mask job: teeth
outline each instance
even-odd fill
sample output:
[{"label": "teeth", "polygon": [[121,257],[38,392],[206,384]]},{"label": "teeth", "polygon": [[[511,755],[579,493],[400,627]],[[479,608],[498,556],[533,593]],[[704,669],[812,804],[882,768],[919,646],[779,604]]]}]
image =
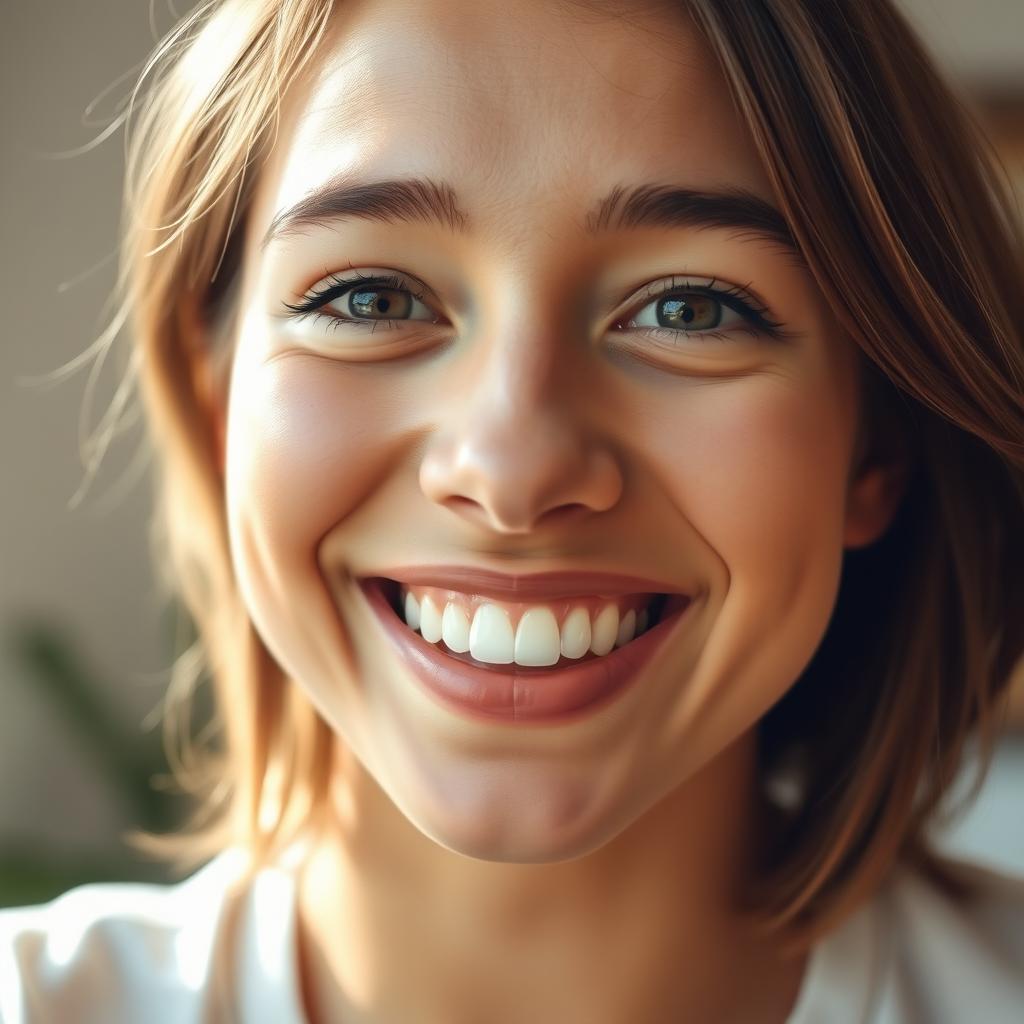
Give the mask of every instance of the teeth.
[{"label": "teeth", "polygon": [[477,609],[469,634],[469,647],[471,655],[478,660],[498,664],[508,664],[513,662],[514,646],[514,638],[510,620],[504,610],[492,604],[484,603]]},{"label": "teeth", "polygon": [[622,646],[634,638],[636,627],[636,612],[631,608],[622,619],[617,630],[616,642],[616,646]]},{"label": "teeth", "polygon": [[514,658],[516,664],[527,666],[549,666],[557,663],[561,655],[560,631],[554,615],[547,607],[535,607],[527,610],[520,619],[515,635]]},{"label": "teeth", "polygon": [[442,638],[447,647],[455,652],[463,653],[470,649],[470,628],[468,618],[459,606],[453,603],[447,603],[442,619]]},{"label": "teeth", "polygon": [[594,622],[590,649],[597,655],[604,655],[610,652],[615,644],[617,637],[619,621],[618,607],[612,603],[604,607],[597,617]]},{"label": "teeth", "polygon": [[405,597],[404,610],[406,623],[413,629],[419,629],[420,625],[420,608],[416,599],[412,593],[408,592]]},{"label": "teeth", "polygon": [[620,618],[617,604],[606,604],[592,622],[586,607],[574,607],[564,620],[560,630],[553,611],[543,605],[527,608],[514,631],[507,611],[487,601],[479,605],[471,622],[462,607],[454,601],[447,602],[442,612],[430,595],[425,595],[420,603],[409,590],[403,600],[404,619],[409,627],[420,632],[424,639],[434,644],[442,640],[450,650],[457,653],[469,652],[474,659],[494,664],[515,664],[535,667],[556,665],[560,657],[578,659],[590,652],[600,657],[627,643],[646,630],[649,618],[647,609],[630,609]]},{"label": "teeth", "polygon": [[424,597],[420,609],[420,632],[424,639],[432,643],[436,643],[442,639],[442,622],[441,615],[430,595]]},{"label": "teeth", "polygon": [[561,643],[561,654],[568,658],[577,659],[583,656],[590,649],[591,641],[591,626],[590,617],[585,608],[576,606],[570,613],[563,622],[560,639]]}]

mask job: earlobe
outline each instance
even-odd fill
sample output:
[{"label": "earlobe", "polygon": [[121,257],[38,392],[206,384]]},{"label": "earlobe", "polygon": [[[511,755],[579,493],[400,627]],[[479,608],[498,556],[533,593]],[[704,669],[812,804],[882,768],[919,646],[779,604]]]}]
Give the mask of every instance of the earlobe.
[{"label": "earlobe", "polygon": [[843,537],[844,548],[854,548],[865,547],[880,539],[891,525],[906,490],[907,470],[904,462],[875,463],[863,468],[851,484],[847,496],[846,516]]}]

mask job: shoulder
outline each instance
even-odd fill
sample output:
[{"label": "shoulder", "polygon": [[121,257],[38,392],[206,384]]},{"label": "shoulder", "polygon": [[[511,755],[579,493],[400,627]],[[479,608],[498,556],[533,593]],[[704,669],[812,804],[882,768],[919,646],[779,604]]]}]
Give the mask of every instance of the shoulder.
[{"label": "shoulder", "polygon": [[974,864],[935,858],[929,870],[899,863],[873,897],[813,949],[801,991],[787,1024],[865,1024],[963,1024],[964,1020],[987,1024],[1018,1024],[1024,1004],[1024,879]]},{"label": "shoulder", "polygon": [[23,1024],[46,1020],[102,1021],[106,1024],[143,1020],[155,1023],[199,1021],[204,1008],[201,1001],[210,999],[214,954],[224,931],[229,891],[241,862],[235,851],[225,851],[185,881],[169,885],[137,883],[94,883],[77,887],[42,905],[0,910],[0,1020],[5,1024]]},{"label": "shoulder", "polygon": [[988,1024],[1019,1021],[1024,1003],[1024,878],[963,861],[943,860],[940,871],[927,873],[905,866],[898,868],[880,895],[878,922],[881,927],[880,991],[893,1009],[892,1019],[946,1021],[984,1020]]},{"label": "shoulder", "polygon": [[1012,958],[1024,958],[1024,875],[1012,874],[974,863],[946,858],[940,861],[941,874],[928,873],[905,866],[900,867],[889,884],[889,900],[900,919],[916,932],[925,927],[947,936],[981,938],[1002,949]]}]

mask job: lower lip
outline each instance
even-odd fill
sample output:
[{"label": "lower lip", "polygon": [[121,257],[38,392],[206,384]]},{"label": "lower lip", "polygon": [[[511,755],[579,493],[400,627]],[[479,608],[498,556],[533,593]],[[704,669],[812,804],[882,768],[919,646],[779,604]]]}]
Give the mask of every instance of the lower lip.
[{"label": "lower lip", "polygon": [[486,668],[465,663],[425,640],[399,617],[387,599],[380,577],[361,581],[363,592],[405,664],[425,689],[449,708],[474,719],[507,723],[564,722],[597,710],[626,691],[665,642],[692,602],[680,595],[673,595],[680,605],[670,611],[667,604],[660,621],[636,639],[606,655],[550,671],[515,666]]}]

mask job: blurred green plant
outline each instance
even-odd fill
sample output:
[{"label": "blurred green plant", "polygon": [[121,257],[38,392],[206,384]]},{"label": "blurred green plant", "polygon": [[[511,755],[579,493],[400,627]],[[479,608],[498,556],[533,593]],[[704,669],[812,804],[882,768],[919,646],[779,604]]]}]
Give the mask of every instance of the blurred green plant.
[{"label": "blurred green plant", "polygon": [[[73,734],[82,753],[94,767],[107,788],[112,803],[124,811],[127,829],[137,828],[159,833],[173,831],[183,822],[192,805],[190,795],[180,793],[170,782],[170,770],[158,722],[137,732],[125,727],[102,697],[103,689],[68,631],[52,621],[28,617],[7,630],[6,644],[18,677],[60,717]],[[163,867],[119,843],[106,856],[90,856],[36,841],[4,840],[0,847],[0,907],[30,905],[46,901],[79,884],[97,881],[170,881]],[[198,685],[193,704],[191,731],[199,718],[206,723],[211,713],[208,685]],[[181,621],[174,618],[174,634],[181,633]],[[187,618],[176,607],[167,614]]]}]

